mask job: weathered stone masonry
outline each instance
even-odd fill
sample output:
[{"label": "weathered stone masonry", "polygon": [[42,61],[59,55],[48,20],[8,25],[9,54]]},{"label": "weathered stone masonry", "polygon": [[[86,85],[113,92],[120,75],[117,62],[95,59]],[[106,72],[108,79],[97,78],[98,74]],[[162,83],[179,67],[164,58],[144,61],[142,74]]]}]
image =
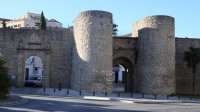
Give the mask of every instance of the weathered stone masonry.
[{"label": "weathered stone masonry", "polygon": [[112,14],[108,12],[100,11],[87,11],[80,13],[80,14],[75,20],[74,25],[74,29],[75,49],[74,60],[78,60],[73,63],[73,72],[72,87],[75,88],[79,88],[80,90],[95,91],[112,91],[112,84],[111,80],[112,74]]},{"label": "weathered stone masonry", "polygon": [[[112,83],[111,79],[112,65],[115,66],[121,64],[127,67],[128,72],[125,78],[125,91],[131,91],[149,94],[169,94],[173,93],[186,94],[192,94],[192,69],[186,66],[186,62],[183,62],[183,52],[187,50],[190,46],[200,48],[200,39],[184,38],[175,38],[174,18],[167,16],[149,16],[142,19],[134,24],[134,28],[132,34],[133,37],[122,37],[112,38],[112,13],[101,11],[86,11],[81,13],[74,21],[74,28],[62,29],[50,29],[46,30],[28,29],[0,29],[0,53],[5,57],[10,74],[15,73],[17,76],[17,86],[22,87],[24,86],[25,74],[25,60],[31,56],[40,56],[44,65],[45,87],[58,87],[58,83],[61,82],[63,87],[68,88],[72,88],[77,90],[111,92],[112,90]],[[200,70],[198,65],[196,80],[196,90],[197,94],[200,94]]]},{"label": "weathered stone masonry", "polygon": [[174,20],[172,17],[166,16],[150,16],[144,18],[136,23],[136,28],[133,29],[137,29],[139,30],[134,33],[138,33],[138,58],[137,67],[138,65],[137,74],[137,87],[138,91],[142,93],[153,94],[164,94],[175,93],[175,37],[174,24]]},{"label": "weathered stone masonry", "polygon": [[73,34],[71,29],[50,30],[46,30],[24,29],[0,29],[0,51],[6,59],[7,65],[9,68],[9,72],[10,74],[15,73],[17,76],[17,85],[21,87],[25,86],[24,85],[25,75],[25,62],[28,57],[33,56],[39,56],[42,60],[44,65],[45,83],[46,87],[57,87],[58,83],[61,82],[64,87],[70,87],[71,72],[71,68],[72,52],[71,53],[73,42]]}]

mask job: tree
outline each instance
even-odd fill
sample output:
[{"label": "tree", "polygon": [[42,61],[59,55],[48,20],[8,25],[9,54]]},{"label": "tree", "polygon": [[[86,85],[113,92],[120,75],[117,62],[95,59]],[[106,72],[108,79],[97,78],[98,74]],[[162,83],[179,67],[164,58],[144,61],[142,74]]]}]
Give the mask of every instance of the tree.
[{"label": "tree", "polygon": [[116,37],[117,36],[118,28],[117,30],[118,25],[114,23],[113,24],[113,29],[112,36]]},{"label": "tree", "polygon": [[4,99],[8,97],[9,93],[10,85],[9,77],[7,68],[5,66],[5,61],[3,57],[1,55],[0,57],[0,99]]},{"label": "tree", "polygon": [[6,21],[4,19],[2,22],[2,28],[6,28]]},{"label": "tree", "polygon": [[196,71],[197,65],[200,61],[200,48],[197,48],[191,47],[190,46],[189,51],[185,51],[184,54],[184,58],[182,59],[186,62],[187,62],[188,67],[192,67],[192,82],[193,80],[192,85],[192,92],[194,96],[195,92],[195,88],[196,84],[195,83],[196,75]]},{"label": "tree", "polygon": [[45,31],[46,27],[46,20],[43,12],[42,10],[41,16],[40,25],[40,29],[44,29]]}]

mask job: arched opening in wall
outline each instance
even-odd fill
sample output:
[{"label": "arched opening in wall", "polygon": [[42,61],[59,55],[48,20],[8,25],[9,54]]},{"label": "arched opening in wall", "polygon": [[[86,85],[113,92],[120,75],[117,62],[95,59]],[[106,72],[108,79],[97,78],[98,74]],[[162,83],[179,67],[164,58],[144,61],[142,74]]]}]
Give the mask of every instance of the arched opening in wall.
[{"label": "arched opening in wall", "polygon": [[127,58],[121,57],[119,58],[114,59],[113,64],[113,92],[130,92],[134,90],[134,78],[133,65]]},{"label": "arched opening in wall", "polygon": [[37,56],[30,56],[30,57],[26,59],[25,64],[25,79],[24,84],[25,86],[34,87],[41,87],[43,84],[43,74],[44,76],[43,71],[44,71],[43,68],[43,64],[41,58]]}]

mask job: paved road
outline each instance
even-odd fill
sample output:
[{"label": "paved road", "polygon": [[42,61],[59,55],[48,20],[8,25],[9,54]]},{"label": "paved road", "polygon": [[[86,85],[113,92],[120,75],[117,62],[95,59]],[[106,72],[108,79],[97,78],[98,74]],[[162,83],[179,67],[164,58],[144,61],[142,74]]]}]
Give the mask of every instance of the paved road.
[{"label": "paved road", "polygon": [[0,112],[200,112],[200,104],[196,103],[179,103],[159,104],[150,104],[132,103],[134,104],[125,103],[110,101],[101,101],[85,100],[77,98],[65,97],[46,96],[36,95],[20,95],[23,97],[28,99],[29,101],[28,103],[24,104],[7,107],[0,107]]}]

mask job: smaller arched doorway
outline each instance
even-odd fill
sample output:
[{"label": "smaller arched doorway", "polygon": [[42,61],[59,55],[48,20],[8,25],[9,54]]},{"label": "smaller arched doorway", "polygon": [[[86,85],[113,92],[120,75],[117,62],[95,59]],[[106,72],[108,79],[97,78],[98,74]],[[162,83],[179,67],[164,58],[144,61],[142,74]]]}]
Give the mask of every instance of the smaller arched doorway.
[{"label": "smaller arched doorway", "polygon": [[134,90],[134,77],[133,64],[128,59],[123,57],[120,57],[113,60],[113,91],[122,92],[129,92]]},{"label": "smaller arched doorway", "polygon": [[25,64],[25,78],[24,85],[27,86],[42,86],[43,84],[43,64],[41,58],[37,56],[30,56],[30,57],[26,59]]}]

